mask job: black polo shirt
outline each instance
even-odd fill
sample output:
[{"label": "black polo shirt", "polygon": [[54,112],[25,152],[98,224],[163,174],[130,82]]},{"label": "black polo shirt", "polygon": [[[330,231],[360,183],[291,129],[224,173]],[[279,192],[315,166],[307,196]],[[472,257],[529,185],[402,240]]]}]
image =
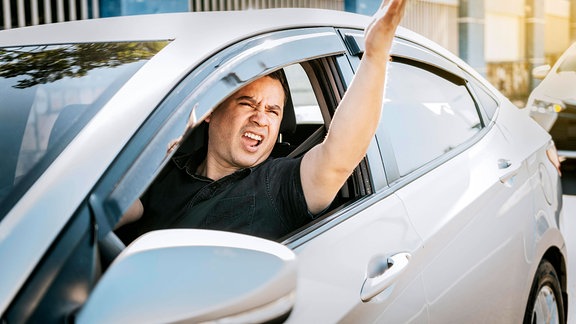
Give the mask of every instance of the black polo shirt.
[{"label": "black polo shirt", "polygon": [[198,163],[190,154],[172,158],[173,159],[143,196],[144,215],[135,225],[138,236],[150,230],[170,228],[198,228],[223,230],[253,235],[270,239],[278,239],[310,221],[312,218],[307,209],[300,178],[300,168],[301,158],[285,158],[269,159],[255,167],[243,169],[216,181],[195,174]]}]

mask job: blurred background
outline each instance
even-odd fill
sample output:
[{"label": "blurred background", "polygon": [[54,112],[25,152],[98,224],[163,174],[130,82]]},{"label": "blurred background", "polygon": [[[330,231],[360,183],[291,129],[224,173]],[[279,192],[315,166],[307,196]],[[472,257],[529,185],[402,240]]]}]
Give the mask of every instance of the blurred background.
[{"label": "blurred background", "polygon": [[[553,65],[558,58],[576,39],[576,0],[410,0],[402,25],[435,41],[459,56],[483,75],[519,107],[523,108],[531,91],[541,81],[532,77],[531,71],[535,67],[547,64]],[[5,29],[72,20],[129,15],[192,11],[243,10],[266,8],[305,7],[341,10],[371,15],[375,12],[380,0],[1,0],[0,29]]]}]

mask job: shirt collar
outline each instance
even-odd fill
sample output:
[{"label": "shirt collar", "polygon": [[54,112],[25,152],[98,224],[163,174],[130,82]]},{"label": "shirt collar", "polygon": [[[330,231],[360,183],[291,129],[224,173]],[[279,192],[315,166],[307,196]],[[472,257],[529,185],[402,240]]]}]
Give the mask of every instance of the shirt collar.
[{"label": "shirt collar", "polygon": [[[196,174],[196,171],[198,167],[202,162],[206,155],[199,151],[191,153],[184,153],[172,156],[172,160],[179,169],[184,170],[187,174],[196,179],[203,181],[213,181],[212,179]],[[240,169],[229,175],[223,178],[225,178],[232,176],[246,176],[251,173],[262,164],[271,159],[270,156],[267,160],[255,166],[247,168]]]}]

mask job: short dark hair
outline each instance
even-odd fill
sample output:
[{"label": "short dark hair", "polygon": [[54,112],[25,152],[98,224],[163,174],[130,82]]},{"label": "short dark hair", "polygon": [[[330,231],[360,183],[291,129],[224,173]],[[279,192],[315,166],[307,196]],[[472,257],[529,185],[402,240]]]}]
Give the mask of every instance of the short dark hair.
[{"label": "short dark hair", "polygon": [[280,81],[280,82],[282,86],[285,97],[284,104],[285,106],[287,102],[290,92],[286,76],[282,68],[267,75],[273,79]]}]

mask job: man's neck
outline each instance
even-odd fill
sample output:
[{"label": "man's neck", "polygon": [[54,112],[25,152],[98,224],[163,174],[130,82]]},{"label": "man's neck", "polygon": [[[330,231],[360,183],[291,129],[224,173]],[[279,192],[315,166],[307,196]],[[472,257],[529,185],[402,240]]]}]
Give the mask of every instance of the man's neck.
[{"label": "man's neck", "polygon": [[233,173],[239,170],[239,168],[229,167],[225,167],[217,163],[210,163],[207,157],[198,167],[196,170],[196,174],[216,181]]}]

